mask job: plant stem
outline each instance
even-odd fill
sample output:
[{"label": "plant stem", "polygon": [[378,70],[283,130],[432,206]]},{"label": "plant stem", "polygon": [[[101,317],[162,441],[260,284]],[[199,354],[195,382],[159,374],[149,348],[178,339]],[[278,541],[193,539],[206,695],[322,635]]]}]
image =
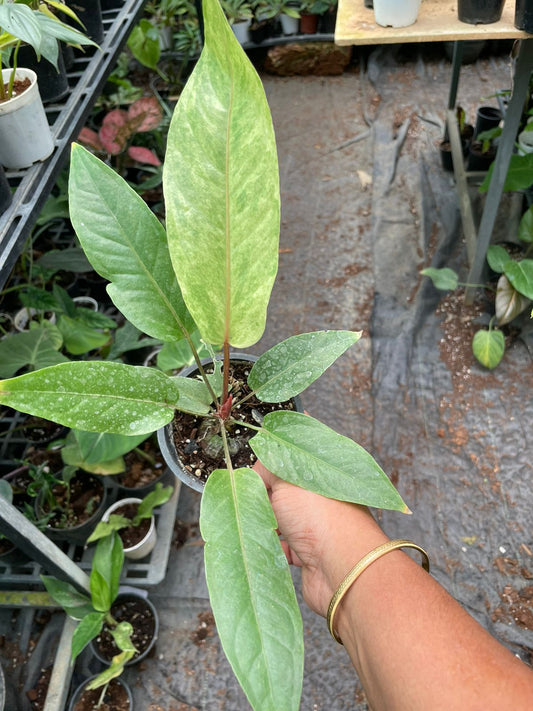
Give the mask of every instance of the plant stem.
[{"label": "plant stem", "polygon": [[233,421],[235,425],[254,430],[259,432],[263,430],[263,428],[259,426],[257,426],[247,423],[243,421],[235,420],[233,420]]},{"label": "plant stem", "polygon": [[102,692],[97,703],[96,708],[97,710],[101,706],[104,700],[107,689],[109,682],[103,686]]},{"label": "plant stem", "polygon": [[218,409],[219,404],[217,396],[212,387],[208,379],[195,346],[190,335],[181,323],[179,319],[176,320],[191,350],[192,354],[200,375],[207,388],[214,403]]},{"label": "plant stem", "polygon": [[229,342],[225,340],[223,348],[223,383],[222,402],[222,406],[226,401],[228,396],[229,384]]},{"label": "plant stem", "polygon": [[15,46],[13,54],[13,59],[12,63],[13,67],[12,73],[11,73],[9,82],[7,96],[8,94],[8,99],[11,99],[12,95],[16,72],[17,66],[18,57],[18,53],[21,43],[20,39]]},{"label": "plant stem", "polygon": [[135,447],[133,450],[136,454],[147,461],[151,466],[155,468],[157,464],[156,460],[146,452],[145,452],[138,447]]},{"label": "plant stem", "polygon": [[233,475],[233,471],[227,439],[227,435],[226,430],[223,423],[221,429],[221,434],[222,438],[224,451],[226,466],[231,474]]}]

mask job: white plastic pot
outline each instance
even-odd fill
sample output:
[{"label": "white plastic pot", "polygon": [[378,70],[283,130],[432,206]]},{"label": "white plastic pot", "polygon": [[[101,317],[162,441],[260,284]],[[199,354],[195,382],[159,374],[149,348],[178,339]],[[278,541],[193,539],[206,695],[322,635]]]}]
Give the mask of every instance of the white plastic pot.
[{"label": "white plastic pot", "polygon": [[385,27],[389,26],[395,28],[407,26],[415,23],[417,19],[421,0],[374,0],[373,4],[376,23]]},{"label": "white plastic pot", "polygon": [[[26,168],[38,161],[46,159],[54,151],[54,142],[38,89],[36,74],[32,70],[21,68],[16,70],[16,79],[23,80],[27,78],[31,81],[30,87],[20,94],[0,103],[0,164],[9,169],[17,169]],[[11,69],[2,69],[2,77],[4,84],[8,82],[11,74]]]},{"label": "white plastic pot", "polygon": [[251,19],[246,19],[235,23],[234,22],[231,26],[233,32],[235,36],[241,45],[247,44],[250,40],[249,30],[251,23]]},{"label": "white plastic pot", "polygon": [[529,153],[533,153],[533,131],[524,131],[519,134],[517,138],[518,146],[518,153],[523,156]]},{"label": "white plastic pot", "polygon": [[295,18],[285,14],[280,14],[279,19],[281,24],[283,35],[292,35],[298,33],[299,25],[299,18]]},{"label": "white plastic pot", "polygon": [[[134,546],[128,548],[124,548],[124,555],[128,558],[137,560],[146,557],[152,551],[155,546],[157,538],[154,516],[151,516],[150,527],[145,537]],[[115,514],[117,509],[128,504],[140,504],[142,500],[138,498],[131,497],[118,500],[106,510],[102,517],[102,521],[108,521],[111,514]]]}]

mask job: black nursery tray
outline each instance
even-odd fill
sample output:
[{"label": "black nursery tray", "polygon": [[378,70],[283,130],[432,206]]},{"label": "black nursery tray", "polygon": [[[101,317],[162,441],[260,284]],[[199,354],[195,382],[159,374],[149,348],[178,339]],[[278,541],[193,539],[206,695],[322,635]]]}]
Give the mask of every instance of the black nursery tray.
[{"label": "black nursery tray", "polygon": [[[157,542],[155,547],[149,555],[138,561],[126,558],[121,579],[122,584],[144,587],[154,586],[162,581],[165,575],[173,533],[176,512],[181,486],[181,482],[175,478],[173,495],[168,502],[154,511],[157,535]],[[16,551],[9,555],[7,560],[0,559],[0,587],[5,588],[27,588],[34,585],[42,586],[39,575],[46,572],[40,564],[27,558],[22,551]],[[86,573],[90,572],[94,546],[85,547],[65,542],[56,545]]]}]

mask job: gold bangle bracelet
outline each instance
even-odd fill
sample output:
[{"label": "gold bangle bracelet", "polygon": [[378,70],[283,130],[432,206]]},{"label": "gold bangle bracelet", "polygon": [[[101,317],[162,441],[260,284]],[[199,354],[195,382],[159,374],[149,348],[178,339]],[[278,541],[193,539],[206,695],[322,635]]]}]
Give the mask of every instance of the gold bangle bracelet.
[{"label": "gold bangle bracelet", "polygon": [[419,551],[423,555],[422,566],[428,573],[430,568],[428,555],[423,548],[408,540],[391,540],[377,547],[364,556],[349,572],[342,581],[333,595],[328,608],[327,617],[327,621],[329,632],[339,644],[343,643],[333,626],[335,613],[345,594],[358,577],[374,562],[381,557],[391,551],[402,548],[413,548]]}]

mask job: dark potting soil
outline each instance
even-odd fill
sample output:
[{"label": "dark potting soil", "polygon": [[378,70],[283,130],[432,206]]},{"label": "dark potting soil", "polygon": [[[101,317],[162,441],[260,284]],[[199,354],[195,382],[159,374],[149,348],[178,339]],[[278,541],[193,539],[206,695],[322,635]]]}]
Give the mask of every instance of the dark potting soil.
[{"label": "dark potting soil", "polygon": [[[205,482],[212,471],[226,467],[220,435],[221,420],[216,417],[200,417],[177,411],[172,424],[174,442],[183,467],[192,475]],[[225,424],[229,437],[229,444],[232,463],[234,467],[250,467],[256,462],[256,457],[248,443],[255,431],[241,426]],[[263,403],[254,396],[241,405],[237,405],[233,413],[235,418],[258,427],[266,414],[279,410],[295,410],[294,402],[290,401],[279,403]],[[251,392],[246,382],[253,363],[245,361],[239,361],[230,363],[230,389],[234,402],[243,398]],[[206,373],[213,372],[207,368]]]},{"label": "dark potting soil", "polygon": [[[102,501],[104,494],[104,487],[102,482],[91,476],[80,474],[76,474],[70,482],[68,487],[60,485],[54,486],[53,491],[57,504],[54,508],[54,515],[50,518],[48,525],[53,528],[58,529],[70,528],[85,523],[94,513]],[[45,513],[50,513],[45,504],[43,508]]]},{"label": "dark potting soil", "polygon": [[27,416],[24,421],[23,434],[29,441],[37,443],[47,443],[58,437],[67,430],[63,425],[35,416]]},{"label": "dark potting soil", "polygon": [[25,693],[29,701],[32,711],[41,711],[44,709],[53,667],[47,667],[41,670],[41,673],[35,685]]},{"label": "dark potting soil", "polygon": [[[162,476],[164,469],[164,460],[158,448],[153,441],[147,440],[138,448],[149,457],[147,458],[135,451],[130,452],[124,457],[126,466],[126,470],[122,473],[116,475],[117,482],[122,486],[129,488],[140,488],[152,483]],[[155,466],[150,460],[155,461]]]},{"label": "dark potting soil", "polygon": [[127,691],[121,683],[114,678],[108,685],[105,691],[103,701],[100,703],[102,697],[103,687],[97,689],[84,691],[74,706],[73,711],[130,711],[130,705]]},{"label": "dark potting soil", "polygon": [[[133,659],[144,653],[152,641],[155,630],[155,620],[150,609],[142,599],[126,599],[115,602],[111,608],[111,615],[116,622],[128,621],[132,626],[133,630],[131,639],[137,651]],[[100,654],[111,662],[112,657],[120,653],[108,628],[104,627],[102,631],[95,639],[95,644]]]},{"label": "dark potting soil", "polygon": [[[12,98],[21,94],[30,87],[31,83],[29,79],[30,78],[26,78],[22,80],[15,80],[13,85]],[[4,84],[4,91],[7,95],[9,88],[9,84]],[[9,99],[0,99],[1,104]]]},{"label": "dark potting soil", "polygon": [[[129,526],[126,528],[119,530],[118,533],[125,549],[133,547],[141,541],[147,534],[149,530],[151,521],[147,518],[145,518],[136,526]],[[123,516],[129,519],[133,519],[137,513],[138,508],[138,504],[125,504],[115,509],[114,514]]]}]

